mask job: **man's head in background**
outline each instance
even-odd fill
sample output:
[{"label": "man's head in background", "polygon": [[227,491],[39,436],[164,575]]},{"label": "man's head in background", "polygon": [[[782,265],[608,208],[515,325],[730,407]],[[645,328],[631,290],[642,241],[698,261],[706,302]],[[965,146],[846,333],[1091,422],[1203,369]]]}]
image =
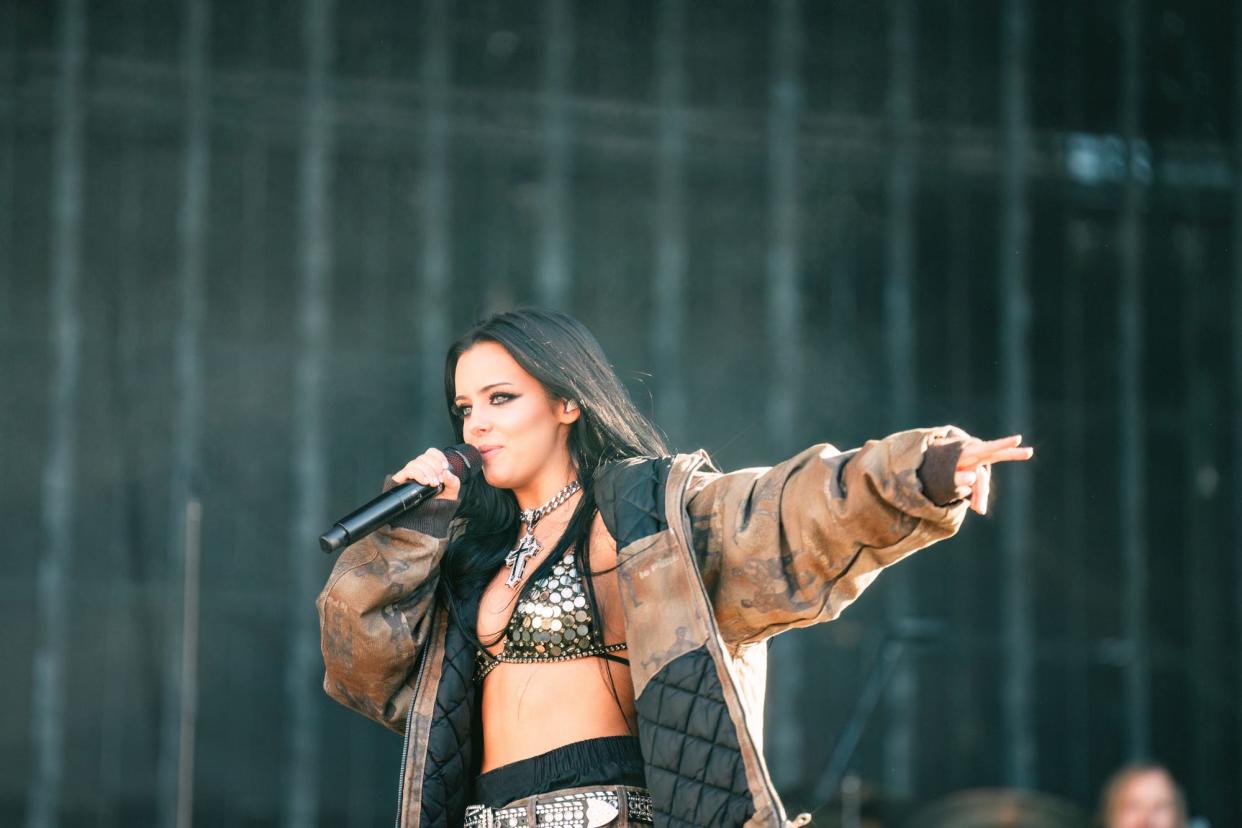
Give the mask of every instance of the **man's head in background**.
[{"label": "man's head in background", "polygon": [[1099,821],[1102,828],[1187,828],[1187,816],[1184,798],[1181,790],[1167,769],[1157,764],[1139,764],[1121,768],[1110,777],[1101,794]]}]

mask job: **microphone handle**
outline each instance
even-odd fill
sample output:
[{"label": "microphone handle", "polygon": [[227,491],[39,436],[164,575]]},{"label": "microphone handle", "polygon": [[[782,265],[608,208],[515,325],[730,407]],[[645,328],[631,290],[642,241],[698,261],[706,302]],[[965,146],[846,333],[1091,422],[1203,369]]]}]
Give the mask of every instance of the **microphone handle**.
[{"label": "microphone handle", "polygon": [[392,488],[376,497],[339,521],[319,539],[321,548],[325,553],[330,554],[352,544],[404,512],[443,491],[443,483],[431,486],[413,481],[409,481]]}]

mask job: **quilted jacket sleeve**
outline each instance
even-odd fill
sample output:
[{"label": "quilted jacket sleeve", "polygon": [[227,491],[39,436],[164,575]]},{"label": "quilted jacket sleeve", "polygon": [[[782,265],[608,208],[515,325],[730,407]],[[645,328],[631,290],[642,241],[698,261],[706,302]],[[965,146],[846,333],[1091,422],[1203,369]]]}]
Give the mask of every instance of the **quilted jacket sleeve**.
[{"label": "quilted jacket sleeve", "polygon": [[958,532],[970,500],[956,497],[951,481],[962,440],[971,436],[953,425],[901,431],[844,452],[827,443],[815,444],[773,467],[748,468],[728,473],[700,469],[690,481],[687,503],[701,572],[724,638],[735,646],[757,642],[791,627],[807,626],[836,618],[876,577],[880,571],[915,551]]},{"label": "quilted jacket sleeve", "polygon": [[[458,504],[456,500],[432,499],[346,548],[340,555],[316,601],[321,631],[321,648],[325,666],[324,689],[334,700],[401,734],[404,730],[406,713],[414,692],[407,682],[414,668],[419,650],[426,642],[433,613],[439,564],[448,543],[449,525]],[[383,483],[383,492],[395,485],[389,475]]]}]

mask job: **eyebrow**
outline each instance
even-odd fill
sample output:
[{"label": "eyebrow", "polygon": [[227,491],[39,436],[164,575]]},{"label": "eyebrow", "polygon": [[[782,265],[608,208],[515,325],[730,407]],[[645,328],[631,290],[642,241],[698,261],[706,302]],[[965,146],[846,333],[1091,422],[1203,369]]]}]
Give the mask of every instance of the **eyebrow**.
[{"label": "eyebrow", "polygon": [[[507,381],[500,381],[485,386],[478,390],[481,394],[491,389],[503,385],[512,385],[514,384]],[[459,394],[453,399],[456,401],[465,398],[465,395]]]}]

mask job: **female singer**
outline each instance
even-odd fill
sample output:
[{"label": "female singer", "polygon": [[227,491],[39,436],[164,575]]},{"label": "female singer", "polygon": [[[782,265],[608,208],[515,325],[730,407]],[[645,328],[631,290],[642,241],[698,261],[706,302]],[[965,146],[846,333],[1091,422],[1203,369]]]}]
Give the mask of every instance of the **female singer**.
[{"label": "female singer", "polygon": [[435,497],[345,550],[318,598],[327,694],[404,736],[397,826],[502,825],[718,825],[783,826],[805,824],[807,814],[789,822],[762,760],[761,725],[767,639],[782,630],[833,619],[888,565],[957,531],[968,507],[981,514],[987,509],[991,464],[1031,458],[1019,435],[982,441],[951,425],[905,430],[845,452],[821,442],[774,466],[721,473],[704,451],[673,455],[655,427],[637,410],[591,332],[565,314],[530,307],[493,315],[449,347],[445,375],[446,403],[455,436],[482,452],[482,475],[462,483],[439,448],[426,449],[385,480],[384,489],[410,480],[443,487]]}]

